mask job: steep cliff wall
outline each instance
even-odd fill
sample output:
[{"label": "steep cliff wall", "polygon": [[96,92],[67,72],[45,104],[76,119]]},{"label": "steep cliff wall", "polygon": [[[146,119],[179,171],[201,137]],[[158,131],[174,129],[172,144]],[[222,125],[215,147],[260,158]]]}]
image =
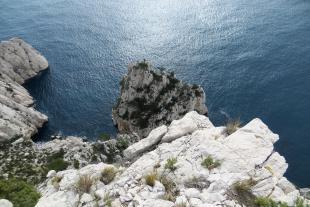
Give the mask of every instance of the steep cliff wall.
[{"label": "steep cliff wall", "polygon": [[35,76],[41,71],[48,68],[48,62],[38,51],[22,40],[17,38],[13,38],[8,41],[4,41],[0,43],[0,142],[8,140],[14,140],[20,137],[30,138],[37,132],[37,128],[39,128],[49,119],[45,115],[37,111],[33,107],[34,101],[25,88],[21,84]]}]

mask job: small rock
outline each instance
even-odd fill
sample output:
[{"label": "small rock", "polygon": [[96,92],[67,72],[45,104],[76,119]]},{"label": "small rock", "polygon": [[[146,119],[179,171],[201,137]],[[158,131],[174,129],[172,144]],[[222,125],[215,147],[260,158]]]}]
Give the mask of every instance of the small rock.
[{"label": "small rock", "polygon": [[56,176],[56,171],[55,170],[51,170],[47,173],[46,177],[49,178],[51,178]]}]

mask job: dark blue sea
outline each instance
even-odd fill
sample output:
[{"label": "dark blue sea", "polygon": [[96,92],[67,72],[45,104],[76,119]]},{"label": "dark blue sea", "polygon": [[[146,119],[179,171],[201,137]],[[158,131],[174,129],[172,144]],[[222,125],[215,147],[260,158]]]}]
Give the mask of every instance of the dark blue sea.
[{"label": "dark blue sea", "polygon": [[35,99],[37,108],[49,116],[49,122],[41,132],[39,139],[44,140],[51,134],[75,135],[84,136],[94,139],[102,132],[115,133],[111,119],[111,109],[119,94],[119,81],[126,72],[128,63],[144,59],[150,60],[155,66],[160,66],[175,71],[177,77],[188,82],[202,85],[207,95],[207,103],[212,121],[217,125],[223,124],[227,117],[240,117],[245,124],[254,117],[259,117],[275,132],[279,134],[281,138],[276,147],[279,152],[286,157],[289,164],[287,177],[299,186],[310,186],[310,0],[304,0],[168,0],[40,0],[0,0],[0,39],[4,40],[16,36],[23,38],[44,54],[49,62],[50,68],[39,77],[29,82],[26,86]]}]

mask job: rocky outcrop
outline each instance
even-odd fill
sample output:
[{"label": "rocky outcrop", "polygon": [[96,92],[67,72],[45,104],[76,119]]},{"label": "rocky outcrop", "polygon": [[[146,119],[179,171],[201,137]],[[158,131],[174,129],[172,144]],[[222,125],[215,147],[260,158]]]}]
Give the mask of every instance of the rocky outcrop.
[{"label": "rocky outcrop", "polygon": [[47,116],[37,111],[33,107],[34,101],[25,88],[21,84],[35,76],[41,71],[48,68],[48,63],[44,57],[36,50],[22,40],[17,38],[13,38],[8,41],[4,41],[0,43],[0,142],[18,139],[19,137],[30,138],[37,133],[37,129],[41,127],[47,120]]},{"label": "rocky outcrop", "polygon": [[129,66],[127,75],[121,80],[121,94],[116,106],[113,107],[112,114],[113,120],[118,129],[121,133],[136,132],[143,138],[147,136],[151,130],[164,124],[170,124],[171,121],[178,119],[186,114],[187,112],[195,110],[201,114],[207,114],[207,108],[205,105],[205,94],[202,88],[196,85],[189,85],[175,78],[174,74],[153,67],[146,62],[142,62]]},{"label": "rocky outcrop", "polygon": [[[206,116],[200,115],[196,112],[190,112],[181,119],[173,122],[168,127],[162,126],[155,129],[146,138],[124,150],[127,157],[140,157],[127,168],[114,166],[101,163],[86,166],[82,168],[50,173],[48,179],[40,186],[42,197],[38,202],[37,207],[57,206],[60,201],[63,207],[94,206],[139,206],[143,207],[164,206],[170,207],[181,206],[203,207],[208,206],[254,206],[254,201],[256,197],[268,198],[277,201],[286,202],[291,207],[301,195],[296,187],[283,176],[288,166],[284,158],[274,150],[274,143],[279,139],[278,135],[273,133],[259,118],[253,120],[230,135],[226,133],[225,127],[215,127]],[[111,172],[113,167],[113,177],[107,173],[107,168]],[[84,185],[86,177],[88,185],[87,190]],[[111,182],[105,182],[108,174]]]}]

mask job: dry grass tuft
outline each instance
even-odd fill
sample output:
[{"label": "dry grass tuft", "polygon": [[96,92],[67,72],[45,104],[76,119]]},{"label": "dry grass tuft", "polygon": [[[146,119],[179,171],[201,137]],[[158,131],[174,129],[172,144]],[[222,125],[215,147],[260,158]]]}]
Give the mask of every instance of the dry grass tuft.
[{"label": "dry grass tuft", "polygon": [[232,119],[228,120],[228,122],[226,124],[226,133],[229,135],[233,134],[236,131],[240,128],[241,124],[239,117],[238,119]]},{"label": "dry grass tuft", "polygon": [[104,184],[108,184],[113,181],[118,171],[117,170],[115,167],[108,167],[104,168],[104,169],[101,174],[102,175],[101,180]]},{"label": "dry grass tuft", "polygon": [[94,184],[94,180],[92,179],[90,175],[81,175],[79,178],[77,185],[78,190],[81,192],[85,193],[89,193],[92,185]]},{"label": "dry grass tuft", "polygon": [[160,176],[160,182],[164,185],[166,193],[165,194],[163,198],[163,199],[168,200],[174,202],[175,202],[176,198],[179,194],[179,189],[178,189],[176,184],[171,178],[164,174]]},{"label": "dry grass tuft", "polygon": [[152,187],[155,185],[155,181],[158,180],[158,176],[157,172],[154,171],[144,176],[145,182],[146,184]]}]

